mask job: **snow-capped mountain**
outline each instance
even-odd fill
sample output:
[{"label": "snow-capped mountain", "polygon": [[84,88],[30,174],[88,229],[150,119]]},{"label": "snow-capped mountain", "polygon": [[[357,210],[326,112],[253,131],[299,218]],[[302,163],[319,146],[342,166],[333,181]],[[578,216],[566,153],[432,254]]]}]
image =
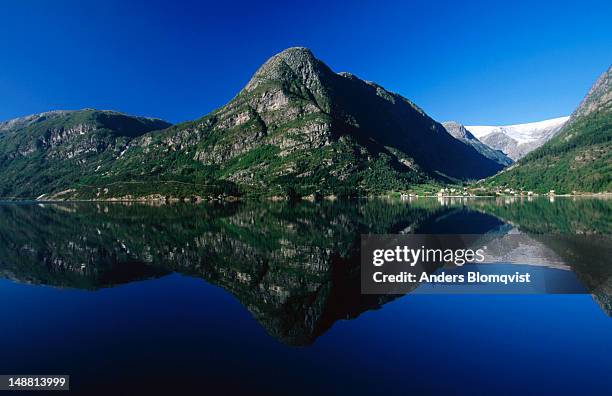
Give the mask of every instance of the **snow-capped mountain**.
[{"label": "snow-capped mountain", "polygon": [[504,126],[466,126],[466,129],[479,139],[483,143],[494,149],[499,150],[503,152],[515,161],[521,158],[531,151],[539,147],[558,133],[570,117],[559,117],[556,118],[537,122]]}]

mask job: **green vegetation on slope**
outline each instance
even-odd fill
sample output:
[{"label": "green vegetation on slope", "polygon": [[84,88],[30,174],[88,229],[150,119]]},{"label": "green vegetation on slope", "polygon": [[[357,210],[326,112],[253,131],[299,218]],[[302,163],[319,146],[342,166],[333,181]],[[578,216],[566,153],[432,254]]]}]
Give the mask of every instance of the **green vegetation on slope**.
[{"label": "green vegetation on slope", "polygon": [[77,188],[85,175],[95,174],[101,167],[112,162],[127,146],[136,137],[156,129],[166,128],[171,125],[161,120],[130,116],[115,112],[87,109],[76,111],[64,111],[45,113],[16,120],[10,124],[2,124],[0,131],[0,197],[13,197],[34,198],[43,193],[56,192],[71,188]]},{"label": "green vegetation on slope", "polygon": [[530,190],[537,192],[547,192],[554,189],[557,193],[569,193],[573,191],[588,192],[597,192],[612,191],[612,114],[607,112],[596,112],[580,119],[571,124],[557,136],[519,161],[517,165],[495,176],[488,181],[488,185],[507,185],[517,189]]},{"label": "green vegetation on slope", "polygon": [[530,153],[513,166],[490,179],[487,183],[491,186],[507,185],[512,188],[542,192],[554,190],[558,193],[585,192],[612,192],[612,187],[612,66],[601,75],[559,134],[539,148]]}]

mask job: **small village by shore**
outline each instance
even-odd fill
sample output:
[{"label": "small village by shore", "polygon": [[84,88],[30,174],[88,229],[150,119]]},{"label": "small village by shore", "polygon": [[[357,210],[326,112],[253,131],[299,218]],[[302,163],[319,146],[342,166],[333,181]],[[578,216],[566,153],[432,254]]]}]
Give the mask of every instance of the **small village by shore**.
[{"label": "small village by shore", "polygon": [[475,188],[471,187],[444,187],[435,192],[424,192],[420,193],[412,192],[403,192],[397,193],[401,199],[407,199],[421,197],[446,197],[450,198],[471,197],[520,197],[549,197],[598,196],[612,196],[612,192],[599,192],[595,193],[589,192],[572,191],[571,193],[559,193],[554,190],[550,190],[545,193],[541,193],[506,187],[502,187],[490,189],[479,187]]}]

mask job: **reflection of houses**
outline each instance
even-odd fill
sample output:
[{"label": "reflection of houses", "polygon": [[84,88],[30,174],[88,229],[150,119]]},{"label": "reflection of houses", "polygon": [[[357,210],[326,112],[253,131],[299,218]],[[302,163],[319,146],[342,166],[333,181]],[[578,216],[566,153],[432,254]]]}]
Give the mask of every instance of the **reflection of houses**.
[{"label": "reflection of houses", "polygon": [[400,199],[404,201],[407,200],[412,201],[410,200],[414,200],[413,199],[418,197],[418,194],[408,193],[410,194],[403,193],[400,195]]}]

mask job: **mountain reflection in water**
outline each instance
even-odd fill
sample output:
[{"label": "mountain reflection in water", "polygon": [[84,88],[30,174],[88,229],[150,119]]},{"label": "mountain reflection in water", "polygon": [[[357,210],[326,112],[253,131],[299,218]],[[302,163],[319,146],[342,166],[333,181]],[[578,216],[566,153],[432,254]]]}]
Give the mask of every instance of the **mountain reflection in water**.
[{"label": "mountain reflection in water", "polygon": [[572,270],[608,316],[612,309],[612,262],[602,252],[610,248],[612,202],[607,200],[593,199],[558,199],[551,203],[546,199],[419,199],[408,202],[384,200],[308,203],[263,203],[150,205],[135,203],[0,204],[0,276],[22,283],[92,290],[178,273],[201,278],[230,292],[273,337],[288,345],[308,345],[340,319],[351,319],[370,309],[376,309],[398,296],[361,295],[360,290],[359,246],[361,234],[412,233],[505,234],[518,231],[525,233],[560,260],[559,268]]}]

